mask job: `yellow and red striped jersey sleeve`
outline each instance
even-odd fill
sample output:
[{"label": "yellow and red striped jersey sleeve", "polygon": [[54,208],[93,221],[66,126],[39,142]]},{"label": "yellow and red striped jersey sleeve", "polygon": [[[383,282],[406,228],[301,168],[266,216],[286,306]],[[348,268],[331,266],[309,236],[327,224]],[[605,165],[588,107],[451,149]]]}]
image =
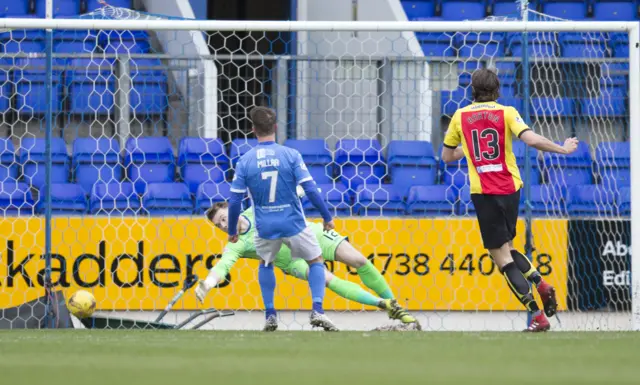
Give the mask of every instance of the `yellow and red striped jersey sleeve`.
[{"label": "yellow and red striped jersey sleeve", "polygon": [[517,110],[513,107],[505,107],[504,110],[505,117],[505,121],[509,129],[515,136],[519,138],[524,132],[530,130],[529,126],[523,120]]},{"label": "yellow and red striped jersey sleeve", "polygon": [[453,149],[457,148],[461,141],[461,131],[460,127],[461,123],[460,119],[461,115],[460,110],[457,110],[454,114],[451,120],[446,134],[444,140],[444,146]]}]

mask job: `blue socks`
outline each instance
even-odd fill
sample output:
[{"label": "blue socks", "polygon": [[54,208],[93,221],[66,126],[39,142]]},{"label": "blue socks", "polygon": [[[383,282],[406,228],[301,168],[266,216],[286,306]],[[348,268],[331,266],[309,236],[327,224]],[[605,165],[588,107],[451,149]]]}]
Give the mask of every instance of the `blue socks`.
[{"label": "blue socks", "polygon": [[325,293],[325,267],[323,263],[319,262],[310,265],[308,275],[308,281],[311,291],[312,298],[313,304],[313,310],[320,313],[324,313],[323,308],[323,301]]},{"label": "blue socks", "polygon": [[259,268],[258,279],[265,309],[265,313],[266,319],[272,315],[276,316],[276,311],[274,305],[274,296],[276,284],[276,280],[273,265],[265,266],[262,263]]}]

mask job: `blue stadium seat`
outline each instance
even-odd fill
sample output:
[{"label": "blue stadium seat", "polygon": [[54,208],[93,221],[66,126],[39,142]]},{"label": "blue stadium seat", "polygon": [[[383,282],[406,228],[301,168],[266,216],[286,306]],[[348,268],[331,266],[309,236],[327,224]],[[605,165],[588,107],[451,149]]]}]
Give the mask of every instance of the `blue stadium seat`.
[{"label": "blue stadium seat", "polygon": [[189,188],[189,190],[192,194],[196,193],[199,185],[208,181],[219,183],[225,180],[225,173],[229,168],[229,159],[225,152],[224,145],[220,139],[213,139],[197,137],[188,137],[181,139],[178,149],[178,164],[181,176]]},{"label": "blue stadium seat", "polygon": [[471,83],[471,77],[473,72],[478,69],[483,68],[482,61],[469,60],[469,61],[458,62],[459,85],[463,88],[468,87]]},{"label": "blue stadium seat", "polygon": [[377,184],[365,184],[358,187],[356,200],[354,209],[362,216],[401,216],[405,214],[406,206],[404,199],[407,190],[405,186]]},{"label": "blue stadium seat", "polygon": [[516,63],[510,62],[501,62],[499,61],[495,63],[495,68],[502,87],[511,86],[516,83],[516,73],[517,69],[516,67]]},{"label": "blue stadium seat", "polygon": [[528,146],[523,142],[519,140],[513,140],[512,145],[512,150],[516,159],[516,162],[519,167],[523,181],[525,177],[524,172],[525,160],[526,152],[528,151],[530,160],[531,170],[530,176],[531,178],[530,183],[534,185],[540,184],[541,180],[541,174],[537,159],[538,153],[536,149]]},{"label": "blue stadium seat", "polygon": [[167,76],[159,59],[136,59],[130,61],[130,71],[132,79],[132,90],[130,94],[130,103],[134,112],[155,115],[164,113],[168,107],[168,94],[173,93],[168,90]]},{"label": "blue stadium seat", "polygon": [[621,88],[626,91],[622,95],[626,95],[628,76],[629,78],[629,70],[628,63],[603,63],[601,66],[601,84],[607,89],[612,87]]},{"label": "blue stadium seat", "polygon": [[2,52],[7,53],[45,53],[45,45],[43,41],[30,40],[14,39],[13,39],[2,42]]},{"label": "blue stadium seat", "polygon": [[17,180],[18,176],[18,163],[15,148],[11,139],[4,138],[0,138],[0,182],[7,182],[13,180]]},{"label": "blue stadium seat", "polygon": [[391,180],[394,185],[408,187],[414,185],[431,185],[435,183],[437,172],[437,164],[434,154],[432,144],[425,141],[403,141],[398,140],[389,142],[388,151],[388,164],[390,168]]},{"label": "blue stadium seat", "polygon": [[109,183],[98,182],[93,185],[90,198],[90,213],[102,215],[129,215],[142,213],[141,204],[139,197],[136,193],[133,184],[128,182],[120,183],[117,182]]},{"label": "blue stadium seat", "polygon": [[72,168],[75,182],[80,184],[85,191],[90,192],[95,182],[98,181],[106,183],[118,182],[122,180],[124,169],[120,160],[120,144],[116,139],[102,138],[76,138],[73,143],[72,158]]},{"label": "blue stadium seat", "polygon": [[[468,176],[468,166],[466,157],[463,157],[459,162],[445,163],[441,160],[439,162],[439,169],[441,172],[442,184],[448,187],[452,186],[458,189],[467,184]],[[443,146],[441,144],[438,151],[438,157],[441,155]]]},{"label": "blue stadium seat", "polygon": [[475,216],[476,214],[475,206],[471,200],[470,189],[469,185],[464,185],[459,191],[459,203],[455,212],[459,215],[471,216]]},{"label": "blue stadium seat", "polygon": [[548,175],[547,179],[549,184],[564,187],[569,187],[575,185],[589,185],[593,183],[593,169],[592,171],[593,162],[588,144],[584,142],[580,142],[577,149],[574,153],[567,155],[561,155],[546,153],[544,155],[545,164],[548,169]]},{"label": "blue stadium seat", "polygon": [[600,166],[623,167],[630,168],[631,166],[630,142],[600,142],[596,148],[596,161]]},{"label": "blue stadium seat", "polygon": [[573,186],[569,191],[569,202],[567,208],[570,216],[590,216],[617,215],[617,209],[616,205],[615,192],[611,189],[601,185],[582,185],[580,186]]},{"label": "blue stadium seat", "polygon": [[103,48],[104,52],[109,54],[118,53],[139,54],[148,53],[152,50],[149,44],[149,34],[145,31],[126,31],[100,31],[98,38],[99,45]]},{"label": "blue stadium seat", "polygon": [[464,88],[460,88],[460,87],[453,91],[442,91],[441,96],[442,114],[449,116],[453,116],[453,115],[458,108],[464,107],[472,103],[471,87]]},{"label": "blue stadium seat", "polygon": [[21,215],[34,215],[34,200],[29,186],[24,183],[20,183],[15,181],[6,182],[0,183],[0,215],[4,216]]},{"label": "blue stadium seat", "polygon": [[[16,106],[20,114],[32,115],[33,114],[43,114],[47,112],[48,100],[46,90],[48,79],[46,72],[46,63],[45,59],[31,58],[15,59],[16,67],[13,72],[13,80],[16,84]],[[56,113],[62,111],[61,94],[62,89],[61,82],[61,71],[55,69],[52,73],[52,111]],[[55,59],[53,65],[64,65],[65,61]]]},{"label": "blue stadium seat", "polygon": [[545,14],[564,19],[571,20],[584,20],[587,16],[587,3],[583,0],[576,0],[572,1],[544,1],[542,10]]},{"label": "blue stadium seat", "polygon": [[343,182],[352,190],[356,190],[359,185],[366,183],[380,184],[386,173],[385,159],[382,153],[380,143],[374,139],[341,139],[336,143],[335,161],[339,168],[339,173]]},{"label": "blue stadium seat", "polygon": [[492,7],[492,15],[497,16],[501,16],[520,17],[520,11],[519,6],[517,2],[512,0],[494,0]]},{"label": "blue stadium seat", "polygon": [[[53,17],[63,17],[76,16],[80,14],[80,0],[55,0],[53,4]],[[40,18],[46,18],[46,0],[36,0],[36,16]]]},{"label": "blue stadium seat", "polygon": [[28,1],[4,0],[0,1],[0,13],[5,17],[22,17],[27,16],[29,11],[28,6]]},{"label": "blue stadium seat", "polygon": [[[318,184],[317,187],[329,210],[334,216],[348,216],[356,214],[352,210],[352,196],[350,192],[343,183],[337,182],[339,183]],[[302,197],[303,208],[306,215],[312,217],[320,217],[320,213],[306,197]]]},{"label": "blue stadium seat", "polygon": [[[54,42],[53,51],[55,53],[86,54],[94,52],[98,49],[96,40],[92,38],[85,37],[80,40],[74,41],[66,41],[66,40]],[[99,59],[100,61],[105,59]]]},{"label": "blue stadium seat", "polygon": [[[416,38],[420,43],[425,56],[442,56],[449,57],[458,55],[454,44],[453,37],[444,33],[438,32],[416,32]],[[415,20],[422,21],[442,21],[443,18],[421,18]]]},{"label": "blue stadium seat", "polygon": [[125,167],[126,165],[129,180],[135,184],[135,189],[138,194],[142,194],[145,190],[146,183],[158,183],[173,182],[175,173],[175,167],[173,150],[169,139],[165,137],[141,137],[139,138],[131,138],[127,140],[125,148]]},{"label": "blue stadium seat", "polygon": [[616,86],[609,91],[604,91],[598,96],[590,98],[586,98],[580,99],[581,111],[584,116],[604,117],[621,117],[626,116],[627,106],[626,97],[624,96],[625,90]]},{"label": "blue stadium seat", "polygon": [[[8,75],[10,71],[0,70],[0,114],[9,111],[11,99],[13,95],[12,85],[10,79]],[[0,59],[0,65],[12,66],[12,61],[7,59]]]},{"label": "blue stadium seat", "polygon": [[[530,57],[557,57],[559,52],[559,47],[555,41],[556,40],[541,40],[541,38],[545,38],[552,39],[547,34],[540,36],[536,36],[531,34],[529,38],[528,49]],[[508,43],[507,46],[511,56],[517,57],[521,57],[523,53],[522,42],[522,34],[509,34],[507,38]]]},{"label": "blue stadium seat", "polygon": [[486,14],[486,2],[481,0],[469,0],[465,1],[447,0],[441,0],[442,14],[442,18],[446,20],[456,21],[461,20],[479,20],[485,18]]},{"label": "blue stadium seat", "polygon": [[597,170],[602,184],[610,189],[615,189],[619,187],[630,186],[631,182],[631,176],[630,169],[631,165],[630,142],[600,142],[596,148],[596,158]]},{"label": "blue stadium seat", "polygon": [[[629,47],[628,34],[624,33],[610,33],[608,43],[609,47],[613,50],[613,57],[628,58],[629,51]],[[628,72],[628,63],[603,63],[603,67],[606,66],[621,68]]]},{"label": "blue stadium seat", "polygon": [[533,116],[556,117],[567,117],[576,115],[576,111],[574,105],[574,100],[569,98],[556,98],[534,97],[530,101],[531,115]]},{"label": "blue stadium seat", "polygon": [[90,59],[73,59],[71,62],[71,69],[65,71],[65,82],[69,91],[69,95],[71,112],[75,114],[106,114],[110,113],[114,105],[114,99],[116,84],[113,74],[113,59],[101,59],[97,61]]},{"label": "blue stadium seat", "polygon": [[323,184],[331,183],[334,177],[333,160],[331,154],[328,149],[325,141],[321,139],[294,140],[289,139],[285,141],[284,145],[295,149],[299,151],[309,171],[316,183]]},{"label": "blue stadium seat", "polygon": [[[589,145],[585,142],[579,142],[576,151],[571,154],[565,155],[561,155],[549,153],[545,153],[544,156],[545,165],[549,167],[557,166],[559,167],[588,168],[592,167],[593,160],[590,151]],[[591,183],[582,183],[586,185]],[[563,144],[558,142],[561,146]]]},{"label": "blue stadium seat", "polygon": [[218,184],[211,182],[205,182],[199,186],[196,195],[195,214],[202,214],[216,202],[226,202],[230,196],[230,184],[226,182],[218,183]]},{"label": "blue stadium seat", "polygon": [[414,186],[410,188],[407,201],[407,214],[414,216],[451,215],[455,213],[455,203],[457,199],[455,189],[448,186],[440,185],[433,186]]},{"label": "blue stadium seat", "polygon": [[633,21],[638,19],[638,3],[636,0],[626,1],[594,1],[594,19],[602,21]]},{"label": "blue stadium seat", "polygon": [[435,0],[414,0],[410,1],[406,0],[402,0],[402,5],[406,13],[408,20],[414,20],[418,18],[432,17],[435,13]]},{"label": "blue stadium seat", "polygon": [[566,33],[559,36],[561,47],[562,57],[576,57],[599,58],[604,58],[607,54],[606,42],[601,35],[597,34],[593,36],[586,36],[585,34],[577,33]]},{"label": "blue stadium seat", "polygon": [[[70,215],[79,214],[84,214],[88,211],[87,192],[80,184],[66,183],[60,184],[51,184],[51,213],[56,214]],[[45,213],[46,207],[46,190],[43,188],[40,192],[39,200],[36,206],[37,213],[41,214]]]},{"label": "blue stadium seat", "polygon": [[497,57],[504,56],[505,50],[505,37],[504,33],[494,32],[496,33],[479,33],[464,35],[457,34],[455,38],[455,42],[458,49],[458,57],[471,57],[475,59],[479,59],[483,57]]},{"label": "blue stadium seat", "polygon": [[[124,8],[133,9],[132,4],[132,0],[108,0],[107,2],[110,6]],[[87,4],[87,12],[91,12],[101,8],[103,7],[103,5],[93,0],[89,0]]]},{"label": "blue stadium seat", "polygon": [[619,189],[619,195],[618,204],[619,214],[623,216],[631,216],[631,189],[628,187],[624,187]]},{"label": "blue stadium seat", "polygon": [[[548,216],[552,217],[565,216],[567,212],[566,209],[566,205],[563,198],[565,194],[562,194],[564,190],[553,185],[532,185],[530,188],[530,202],[532,210],[532,214],[535,216]],[[522,203],[520,206],[520,213],[523,214],[526,212],[526,206]],[[521,202],[525,202],[525,192],[523,188],[521,192]]]},{"label": "blue stadium seat", "polygon": [[193,203],[189,189],[186,184],[180,183],[149,183],[142,197],[142,206],[150,215],[189,215],[193,213],[194,209]]},{"label": "blue stadium seat", "polygon": [[258,142],[257,139],[250,139],[236,139],[232,140],[230,150],[230,156],[233,168],[236,164],[236,163],[242,155],[243,155],[257,145]]},{"label": "blue stadium seat", "polygon": [[[19,160],[22,165],[24,178],[28,184],[37,188],[41,188],[45,183],[46,158],[45,155],[45,139],[41,138],[24,138],[21,142]],[[60,138],[52,138],[51,145],[51,154],[52,158],[51,173],[51,179],[52,183],[67,183],[69,179],[69,172],[70,164],[64,139]]]}]

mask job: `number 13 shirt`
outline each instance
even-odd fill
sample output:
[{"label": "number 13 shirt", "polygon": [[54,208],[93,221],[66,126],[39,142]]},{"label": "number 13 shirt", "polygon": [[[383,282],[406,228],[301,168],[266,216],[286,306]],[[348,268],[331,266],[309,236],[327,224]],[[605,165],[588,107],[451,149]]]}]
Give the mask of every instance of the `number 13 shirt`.
[{"label": "number 13 shirt", "polygon": [[495,102],[475,103],[457,110],[452,118],[444,140],[444,146],[454,149],[461,143],[469,166],[470,192],[474,194],[507,195],[517,192],[523,184],[512,148],[512,135],[519,137],[529,128],[514,107],[504,106]]}]

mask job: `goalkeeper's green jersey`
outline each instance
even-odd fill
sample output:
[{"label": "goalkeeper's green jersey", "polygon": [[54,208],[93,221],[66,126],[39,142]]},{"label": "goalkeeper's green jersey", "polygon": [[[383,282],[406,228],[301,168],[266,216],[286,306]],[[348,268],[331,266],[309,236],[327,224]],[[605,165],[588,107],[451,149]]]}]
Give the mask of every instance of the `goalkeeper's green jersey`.
[{"label": "goalkeeper's green jersey", "polygon": [[[246,258],[260,260],[256,252],[254,238],[256,234],[253,211],[249,209],[240,214],[249,222],[249,227],[247,231],[239,234],[237,243],[227,243],[223,251],[222,256],[213,268],[219,278],[224,279],[239,258]],[[335,256],[335,251],[340,243],[347,238],[334,231],[324,232],[322,224],[308,222],[318,241],[322,251],[322,255],[325,260],[334,260]],[[275,266],[290,274],[294,265],[290,249],[284,243],[276,257]],[[299,260],[306,265],[306,262]]]}]

